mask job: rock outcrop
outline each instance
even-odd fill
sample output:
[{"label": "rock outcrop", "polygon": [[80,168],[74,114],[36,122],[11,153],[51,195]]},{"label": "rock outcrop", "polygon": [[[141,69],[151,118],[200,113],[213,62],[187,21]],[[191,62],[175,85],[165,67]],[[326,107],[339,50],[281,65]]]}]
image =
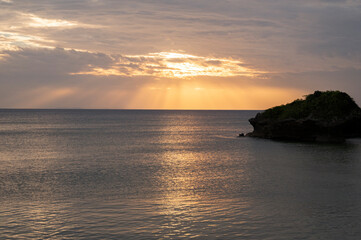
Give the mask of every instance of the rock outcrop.
[{"label": "rock outcrop", "polygon": [[300,99],[288,104],[271,108],[262,113],[258,113],[254,118],[248,120],[255,129],[252,133],[247,134],[247,136],[281,140],[328,142],[343,142],[346,138],[361,137],[361,110],[351,97],[347,94],[339,91],[315,91],[314,93],[306,96],[305,99]]}]

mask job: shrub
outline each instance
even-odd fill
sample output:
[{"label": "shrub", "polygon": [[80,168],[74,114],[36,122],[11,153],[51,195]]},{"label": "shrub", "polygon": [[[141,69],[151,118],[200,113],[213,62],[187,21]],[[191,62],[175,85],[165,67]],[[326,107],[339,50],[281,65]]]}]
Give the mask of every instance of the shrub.
[{"label": "shrub", "polygon": [[328,120],[342,118],[351,113],[355,111],[361,114],[361,109],[357,105],[353,99],[347,94],[343,92],[337,91],[327,91],[323,92],[319,91],[316,91],[312,94],[306,95],[304,99],[298,99],[288,104],[274,107],[267,110],[263,113],[261,115],[262,118],[279,120],[290,119],[300,119],[308,117],[315,119]]}]

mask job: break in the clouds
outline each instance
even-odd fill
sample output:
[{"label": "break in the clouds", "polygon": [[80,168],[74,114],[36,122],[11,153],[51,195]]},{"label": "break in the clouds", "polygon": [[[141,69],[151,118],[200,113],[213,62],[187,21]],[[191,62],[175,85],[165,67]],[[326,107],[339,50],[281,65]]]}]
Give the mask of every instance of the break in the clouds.
[{"label": "break in the clouds", "polygon": [[237,109],[263,108],[288,101],[315,90],[337,89],[349,92],[361,104],[361,31],[361,2],[356,0],[320,1],[258,0],[251,1],[239,0],[218,1],[214,0],[166,0],[137,0],[129,1],[101,0],[57,1],[42,0],[34,1],[20,1],[0,0],[0,107],[73,107],[96,108],[174,108]]}]

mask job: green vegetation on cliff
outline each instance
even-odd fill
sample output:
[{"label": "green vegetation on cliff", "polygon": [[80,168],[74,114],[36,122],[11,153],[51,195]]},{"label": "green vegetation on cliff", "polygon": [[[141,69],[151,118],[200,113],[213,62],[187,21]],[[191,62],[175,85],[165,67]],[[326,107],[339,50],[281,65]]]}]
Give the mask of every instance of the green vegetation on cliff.
[{"label": "green vegetation on cliff", "polygon": [[327,91],[323,92],[319,91],[315,91],[313,94],[307,95],[304,99],[300,99],[296,100],[291,103],[271,108],[267,110],[261,114],[262,118],[267,119],[281,120],[288,119],[296,119],[309,118],[329,121],[334,120],[341,119],[350,114],[361,114],[361,110],[352,98],[347,94],[343,92],[337,91]]}]

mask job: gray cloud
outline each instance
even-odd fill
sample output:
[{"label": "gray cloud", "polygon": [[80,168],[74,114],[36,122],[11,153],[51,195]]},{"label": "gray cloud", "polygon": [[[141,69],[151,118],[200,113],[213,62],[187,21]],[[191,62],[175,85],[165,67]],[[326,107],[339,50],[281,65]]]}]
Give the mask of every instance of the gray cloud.
[{"label": "gray cloud", "polygon": [[99,53],[82,52],[57,48],[58,49],[25,49],[18,51],[6,51],[7,56],[0,61],[0,106],[1,107],[76,107],[109,108],[114,107],[121,108],[127,106],[127,100],[131,99],[138,87],[154,80],[146,77],[131,78],[122,76],[74,76],[69,74],[89,68],[89,65],[107,68],[114,63],[114,59],[110,56]]},{"label": "gray cloud", "polygon": [[99,66],[106,67],[112,63],[112,59],[107,55],[100,53],[79,52],[74,50],[66,50],[59,48],[55,49],[25,49],[18,51],[4,51],[4,53],[8,55],[1,61],[0,68],[0,75],[2,80],[10,80],[15,76],[15,80],[21,81],[25,81],[29,78],[33,78],[39,81],[48,82],[53,80],[49,77],[66,75],[72,72],[81,70],[85,68],[90,64]]},{"label": "gray cloud", "polygon": [[[344,89],[351,92],[356,99],[360,100],[356,91],[360,89],[361,43],[361,2],[357,0],[253,0],[197,0],[102,0],[56,1],[44,0],[0,1],[0,81],[2,85],[3,106],[18,104],[23,101],[13,95],[43,86],[86,89],[87,94],[67,97],[84,106],[93,96],[100,97],[96,89],[104,95],[118,88],[131,91],[155,80],[149,77],[101,76],[72,76],[68,73],[86,71],[90,69],[89,65],[106,69],[116,65],[119,71],[130,74],[132,69],[138,69],[144,61],[148,63],[153,60],[128,56],[176,50],[182,50],[186,53],[208,57],[242,59],[242,66],[270,72],[267,78],[239,79],[229,78],[229,84],[244,84],[298,88],[307,91],[330,88]],[[31,14],[44,21],[44,26],[31,26]],[[72,26],[50,26],[53,20],[74,23]],[[148,68],[147,73],[151,74],[163,66],[155,59],[153,64],[158,64],[157,69]],[[209,61],[201,64],[219,66],[219,61]],[[174,59],[175,63],[184,60]],[[223,78],[216,81],[228,81]],[[129,98],[131,94],[122,94]],[[16,52],[13,48],[20,48]]]},{"label": "gray cloud", "polygon": [[[361,38],[360,34],[355,31],[361,18],[360,3],[356,1],[288,1],[284,0],[272,1],[259,0],[255,1],[185,1],[163,1],[159,0],[147,1],[56,1],[25,1],[21,3],[13,3],[11,10],[15,11],[30,12],[45,18],[65,19],[100,26],[96,29],[80,27],[68,29],[36,30],[37,34],[48,39],[54,39],[61,47],[78,48],[106,52],[115,52],[119,54],[143,54],[149,52],[156,52],[174,49],[204,55],[208,53],[224,56],[232,55],[246,59],[261,58],[261,64],[265,66],[275,58],[283,58],[297,55],[301,62],[304,56],[309,61],[308,56],[328,58],[338,58],[338,62],[344,62],[352,58],[359,60],[360,52],[357,48]],[[311,61],[309,69],[316,64]],[[280,62],[278,68],[282,68],[282,62]],[[34,33],[34,29],[27,31]]]},{"label": "gray cloud", "polygon": [[292,73],[285,73],[281,75],[271,75],[267,81],[262,84],[269,84],[273,86],[288,86],[292,88],[303,89],[307,92],[312,92],[316,90],[339,90],[344,91],[348,93],[361,105],[361,94],[360,96],[361,88],[361,69],[347,68],[349,69],[338,69],[334,71],[318,71],[314,72]]}]

